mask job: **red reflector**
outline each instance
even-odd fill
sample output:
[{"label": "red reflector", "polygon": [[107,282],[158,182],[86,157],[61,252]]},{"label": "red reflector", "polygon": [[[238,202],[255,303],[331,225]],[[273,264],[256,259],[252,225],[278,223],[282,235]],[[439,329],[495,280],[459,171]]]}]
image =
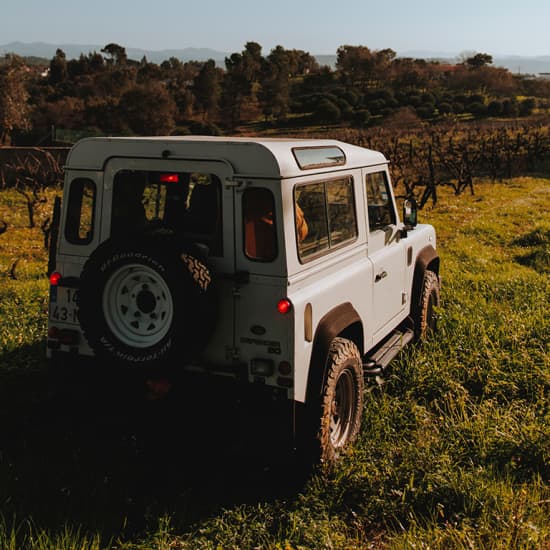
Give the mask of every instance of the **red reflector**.
[{"label": "red reflector", "polygon": [[57,327],[53,326],[49,328],[48,333],[48,338],[57,339],[59,335],[59,330]]},{"label": "red reflector", "polygon": [[58,272],[54,272],[49,276],[50,284],[53,286],[57,286],[62,277],[62,275]]},{"label": "red reflector", "polygon": [[292,303],[287,299],[286,298],[280,300],[277,305],[278,312],[284,315],[290,311],[292,307]]},{"label": "red reflector", "polygon": [[285,375],[289,375],[291,372],[291,367],[290,363],[286,361],[283,361],[279,363],[278,368],[280,374]]},{"label": "red reflector", "polygon": [[161,174],[160,177],[160,182],[163,183],[178,183],[179,181],[179,175],[177,174]]},{"label": "red reflector", "polygon": [[58,338],[61,344],[70,346],[71,345],[76,345],[78,342],[78,334],[75,330],[63,329],[58,332]]}]

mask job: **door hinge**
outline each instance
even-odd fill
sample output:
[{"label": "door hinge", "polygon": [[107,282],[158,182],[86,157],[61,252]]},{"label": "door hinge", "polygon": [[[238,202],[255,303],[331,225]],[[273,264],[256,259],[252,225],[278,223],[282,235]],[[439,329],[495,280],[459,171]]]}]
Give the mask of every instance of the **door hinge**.
[{"label": "door hinge", "polygon": [[236,180],[231,177],[227,177],[224,181],[224,184],[226,188],[234,188],[237,192],[241,192],[245,190],[251,183],[250,181],[240,180]]},{"label": "door hinge", "polygon": [[405,305],[407,303],[408,299],[408,293],[406,291],[402,291],[402,305]]}]

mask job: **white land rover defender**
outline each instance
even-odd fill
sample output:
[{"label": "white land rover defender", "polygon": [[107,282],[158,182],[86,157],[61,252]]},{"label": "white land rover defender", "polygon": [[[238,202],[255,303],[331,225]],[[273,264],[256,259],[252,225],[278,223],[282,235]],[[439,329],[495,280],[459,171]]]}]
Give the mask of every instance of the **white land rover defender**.
[{"label": "white land rover defender", "polygon": [[403,221],[399,219],[385,157],[380,153],[332,140],[304,140],[194,137],[154,138],[98,138],[82,140],[73,147],[67,160],[63,202],[56,205],[49,270],[51,284],[48,341],[48,357],[94,357],[111,368],[168,373],[190,370],[230,376],[282,397],[297,413],[298,433],[315,442],[319,458],[329,462],[356,438],[361,424],[364,376],[379,375],[402,348],[435,327],[435,314],[439,301],[439,265],[434,228],[416,224],[415,201],[405,201]]}]

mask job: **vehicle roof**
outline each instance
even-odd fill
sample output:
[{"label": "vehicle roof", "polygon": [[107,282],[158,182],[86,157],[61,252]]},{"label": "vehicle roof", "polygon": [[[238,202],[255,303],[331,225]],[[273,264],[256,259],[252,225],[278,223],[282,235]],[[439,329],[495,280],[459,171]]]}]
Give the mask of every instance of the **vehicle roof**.
[{"label": "vehicle roof", "polygon": [[[222,160],[228,162],[236,176],[268,178],[285,178],[301,176],[312,173],[338,171],[345,169],[384,164],[388,162],[382,153],[335,140],[234,137],[188,136],[174,137],[111,137],[87,138],[76,143],[69,153],[66,163],[66,169],[103,170],[106,163],[110,158],[122,157],[131,158],[159,158],[198,160]],[[297,148],[337,147],[345,154],[345,163],[337,165],[301,169],[293,153]]]}]

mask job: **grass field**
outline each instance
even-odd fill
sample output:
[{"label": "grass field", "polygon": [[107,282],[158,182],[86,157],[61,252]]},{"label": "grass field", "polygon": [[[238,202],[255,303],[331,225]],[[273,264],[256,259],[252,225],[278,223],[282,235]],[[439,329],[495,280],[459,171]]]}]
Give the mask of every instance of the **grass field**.
[{"label": "grass field", "polygon": [[[163,401],[146,401],[124,386],[124,381],[87,374],[82,382],[59,389],[44,358],[48,285],[43,275],[46,259],[40,230],[28,230],[20,197],[7,191],[0,192],[0,219],[10,224],[0,241],[0,549],[167,549],[430,548],[550,549],[550,314],[550,180],[520,177],[505,183],[477,183],[475,196],[455,196],[443,189],[438,206],[424,209],[420,217],[436,226],[442,268],[443,298],[438,335],[421,348],[410,349],[395,361],[384,386],[369,385],[359,443],[334,469],[309,471],[267,444],[258,444],[262,418],[251,424],[250,412],[241,404],[224,398],[223,386],[213,395],[203,382]],[[16,259],[15,281],[9,274]]]}]

